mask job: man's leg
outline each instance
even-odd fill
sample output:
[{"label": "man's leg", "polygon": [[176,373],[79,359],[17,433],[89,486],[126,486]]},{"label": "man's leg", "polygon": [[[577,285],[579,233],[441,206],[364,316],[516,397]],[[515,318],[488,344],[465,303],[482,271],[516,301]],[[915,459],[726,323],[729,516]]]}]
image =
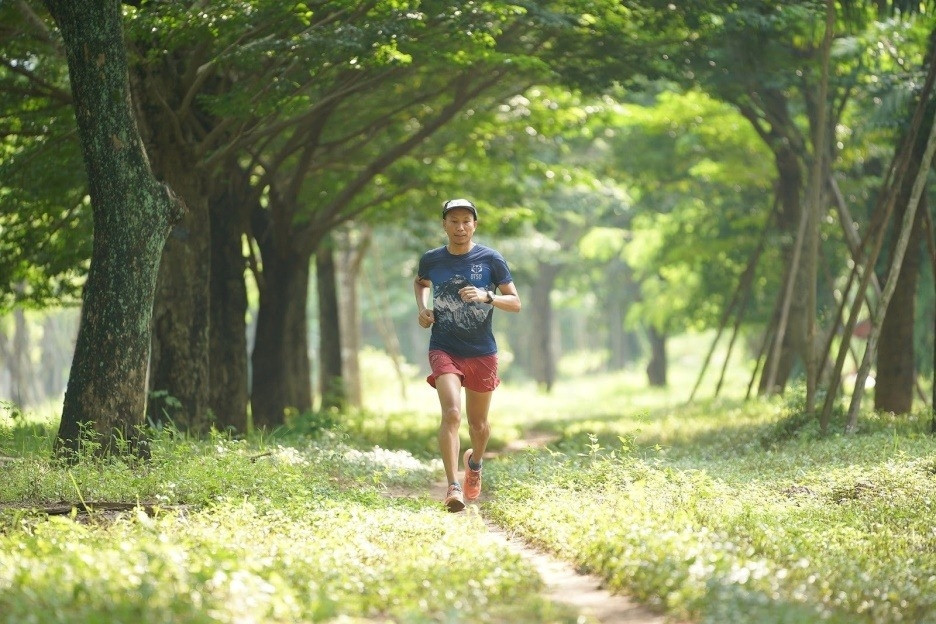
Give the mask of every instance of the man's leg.
[{"label": "man's leg", "polygon": [[458,458],[460,448],[459,429],[461,418],[461,379],[457,374],[447,373],[438,376],[435,381],[441,409],[441,421],[438,436],[439,446],[448,485],[457,482]]},{"label": "man's leg", "polygon": [[490,427],[488,419],[488,414],[492,398],[493,391],[478,392],[466,389],[466,408],[469,427],[469,433],[472,445],[472,459],[475,464],[480,463],[486,450],[486,447],[490,437]]},{"label": "man's leg", "polygon": [[465,500],[470,502],[476,500],[481,494],[481,463],[490,435],[490,428],[487,415],[491,400],[492,392],[477,392],[466,389],[466,403],[472,448],[465,451],[463,460],[465,472],[463,491]]}]

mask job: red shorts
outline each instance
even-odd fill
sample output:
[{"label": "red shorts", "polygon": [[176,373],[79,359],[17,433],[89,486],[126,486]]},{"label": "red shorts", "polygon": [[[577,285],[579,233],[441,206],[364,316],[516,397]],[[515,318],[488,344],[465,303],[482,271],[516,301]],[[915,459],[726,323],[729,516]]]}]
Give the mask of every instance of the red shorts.
[{"label": "red shorts", "polygon": [[474,357],[463,357],[452,355],[440,350],[429,350],[429,361],[432,372],[427,378],[427,382],[434,388],[436,387],[435,379],[442,374],[453,373],[459,376],[464,387],[475,392],[491,392],[499,385],[500,380],[497,374],[498,362],[496,354]]}]

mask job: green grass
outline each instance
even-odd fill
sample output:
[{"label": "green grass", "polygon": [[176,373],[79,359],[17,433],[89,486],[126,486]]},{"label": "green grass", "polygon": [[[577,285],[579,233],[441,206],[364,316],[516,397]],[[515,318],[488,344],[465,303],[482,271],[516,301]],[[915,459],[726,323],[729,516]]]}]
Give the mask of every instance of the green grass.
[{"label": "green grass", "polygon": [[[605,578],[609,586],[628,592],[679,617],[705,622],[936,622],[936,535],[932,522],[936,497],[936,441],[928,434],[931,416],[927,408],[905,417],[869,413],[870,394],[856,435],[844,435],[844,400],[827,436],[820,436],[815,419],[801,416],[802,389],[794,388],[784,397],[743,401],[749,379],[742,367],[731,369],[721,398],[712,398],[714,381],[704,379],[693,405],[686,404],[707,344],[700,340],[680,344],[670,355],[676,363],[667,389],[646,389],[642,370],[561,378],[548,396],[531,384],[508,384],[497,391],[492,410],[495,450],[528,431],[548,431],[558,438],[549,448],[502,457],[486,464],[486,488],[495,495],[483,511],[509,530]],[[414,433],[417,439],[400,440],[413,447],[429,443],[435,419],[434,393],[418,387],[409,393],[412,406],[381,422],[384,429]],[[568,373],[587,367],[572,357],[563,368]]]},{"label": "green grass", "polygon": [[[456,613],[470,607],[480,621],[573,622],[574,615],[539,598],[540,582],[527,563],[494,541],[477,513],[453,516],[424,494],[440,468],[403,452],[353,449],[334,439],[273,445],[224,439],[193,441],[165,434],[155,442],[152,463],[134,468],[118,460],[100,461],[86,458],[70,469],[38,456],[27,456],[7,467],[0,493],[0,622],[265,622],[376,621],[439,622],[461,621]],[[142,511],[47,517],[37,509],[56,501],[137,501],[158,506],[151,516]],[[9,428],[0,447],[8,454]],[[393,492],[422,493],[418,496],[392,496]]]},{"label": "green grass", "polygon": [[[51,422],[0,412],[0,456],[16,458],[0,466],[0,622],[574,622],[575,615],[540,598],[541,583],[529,565],[492,539],[477,512],[449,515],[426,492],[442,473],[435,446],[439,410],[434,390],[415,378],[402,393],[379,361],[365,367],[385,382],[368,385],[368,404],[359,412],[340,416],[340,426],[321,430],[335,415],[299,416],[276,434],[237,440],[218,435],[200,441],[163,430],[153,444],[153,459],[146,465],[86,457],[72,467],[50,462]],[[706,342],[699,340],[674,344],[670,388],[647,390],[641,370],[561,377],[550,395],[527,383],[506,383],[496,392],[492,409],[493,451],[530,432],[550,432],[556,439],[549,447],[502,455],[485,463],[485,490],[490,495],[479,511],[509,531],[601,576],[609,587],[627,592],[677,618],[702,622],[812,623],[936,622],[936,535],[932,521],[936,496],[936,442],[928,433],[928,409],[906,417],[862,413],[858,434],[844,435],[840,411],[828,436],[820,435],[814,419],[800,415],[801,391],[795,388],[785,397],[742,401],[748,380],[741,366],[732,371],[723,397],[700,396],[686,404]],[[142,502],[157,510],[50,517],[31,508],[76,500]],[[588,357],[575,355],[561,364],[567,375],[592,366]]]}]

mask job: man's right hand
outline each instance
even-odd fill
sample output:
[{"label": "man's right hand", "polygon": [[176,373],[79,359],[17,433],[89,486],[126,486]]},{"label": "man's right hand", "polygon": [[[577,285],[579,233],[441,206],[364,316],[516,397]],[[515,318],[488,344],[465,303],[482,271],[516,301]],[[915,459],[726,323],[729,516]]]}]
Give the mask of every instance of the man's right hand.
[{"label": "man's right hand", "polygon": [[424,328],[429,328],[434,322],[434,314],[432,310],[428,308],[425,308],[419,312],[418,319],[419,325]]}]

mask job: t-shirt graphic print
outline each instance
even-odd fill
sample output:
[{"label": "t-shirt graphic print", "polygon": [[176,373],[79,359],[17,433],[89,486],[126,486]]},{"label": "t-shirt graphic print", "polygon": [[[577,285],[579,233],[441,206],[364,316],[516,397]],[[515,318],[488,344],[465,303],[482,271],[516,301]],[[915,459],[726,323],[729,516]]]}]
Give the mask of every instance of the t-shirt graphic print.
[{"label": "t-shirt graphic print", "polygon": [[419,261],[418,276],[431,281],[433,286],[433,309],[435,321],[432,327],[429,350],[439,349],[460,357],[475,357],[496,353],[497,349],[492,329],[493,305],[481,302],[463,302],[458,291],[468,285],[492,291],[498,286],[513,281],[505,260],[497,251],[482,245],[475,245],[467,254],[453,255],[444,246],[425,253]]}]

